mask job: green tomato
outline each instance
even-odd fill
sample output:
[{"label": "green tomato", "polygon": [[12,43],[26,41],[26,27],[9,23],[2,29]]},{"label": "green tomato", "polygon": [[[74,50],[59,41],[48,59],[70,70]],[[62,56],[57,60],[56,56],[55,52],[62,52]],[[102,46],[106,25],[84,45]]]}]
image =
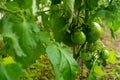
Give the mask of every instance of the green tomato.
[{"label": "green tomato", "polygon": [[91,60],[92,56],[90,52],[81,52],[80,57],[80,59],[84,61],[88,61]]},{"label": "green tomato", "polygon": [[101,51],[100,56],[102,59],[108,59],[110,54],[109,55],[109,51],[106,49],[105,49]]},{"label": "green tomato", "polygon": [[74,32],[71,36],[71,40],[76,44],[84,44],[86,40],[86,38],[85,34],[81,31],[78,31]]},{"label": "green tomato", "polygon": [[103,30],[100,25],[96,22],[93,22],[91,26],[90,24],[90,27],[86,30],[85,34],[86,32],[86,40],[90,43],[97,41],[100,37],[103,32]]}]

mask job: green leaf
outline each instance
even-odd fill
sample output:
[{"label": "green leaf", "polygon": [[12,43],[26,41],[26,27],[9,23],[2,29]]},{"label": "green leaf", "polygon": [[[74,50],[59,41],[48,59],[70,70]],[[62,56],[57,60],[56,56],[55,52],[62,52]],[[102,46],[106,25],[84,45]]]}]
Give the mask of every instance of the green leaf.
[{"label": "green leaf", "polygon": [[[25,70],[20,68],[22,67],[18,66],[20,65],[14,63],[15,64],[11,64],[5,65],[5,68],[7,73],[5,73],[6,78],[8,76],[9,76],[8,80],[15,80],[19,78],[20,77],[25,75]],[[16,72],[16,73],[15,74],[15,72]]]},{"label": "green leaf", "polygon": [[3,24],[1,19],[0,22],[0,26],[1,24],[0,29],[0,34],[2,34],[2,30],[3,26],[2,28]]},{"label": "green leaf", "polygon": [[23,51],[20,45],[16,36],[17,35],[11,34],[3,34],[4,38],[6,38],[10,40],[10,42],[8,40],[8,44],[6,45],[9,45],[9,42],[10,44],[15,51],[15,52],[17,55],[18,56],[22,57],[20,56],[26,56]]},{"label": "green leaf", "polygon": [[114,50],[112,50],[108,53],[110,53],[109,56],[110,57],[106,60],[110,63],[113,64],[115,63],[117,59],[116,58],[116,54]]},{"label": "green leaf", "polygon": [[12,26],[13,26],[11,22],[9,22],[9,18],[10,19],[7,15],[7,13],[2,19],[1,23],[2,21],[2,27],[1,25],[3,35],[4,33],[7,34],[12,33]]},{"label": "green leaf", "polygon": [[5,2],[5,0],[0,0],[0,2]]},{"label": "green leaf", "polygon": [[106,10],[100,9],[98,10],[97,10],[94,16],[95,17],[101,17],[105,19],[106,20],[113,21],[114,19],[114,14],[113,16],[112,12]]},{"label": "green leaf", "polygon": [[87,2],[87,4],[86,4],[88,8],[88,9],[92,10],[96,8],[98,5],[98,1],[100,0],[86,0]]},{"label": "green leaf", "polygon": [[3,37],[0,33],[0,44],[3,44],[4,43],[3,38]]},{"label": "green leaf", "polygon": [[60,8],[56,5],[51,5],[50,10],[51,14],[50,15],[50,21],[53,19],[61,17],[62,15]]},{"label": "green leaf", "polygon": [[[20,63],[25,67],[32,62],[37,59],[38,59],[41,54],[45,54],[45,48],[43,43],[42,42],[41,44],[40,38],[44,38],[45,39],[41,39],[42,40],[48,41],[49,39],[45,37],[45,38],[43,36],[48,36],[48,34],[44,33],[40,34],[40,30],[38,25],[33,21],[24,21],[24,22],[19,19],[19,18],[12,15],[5,15],[3,19],[3,30],[2,30],[4,35],[4,39],[5,39],[7,44],[5,46],[3,52],[7,54],[9,53],[10,55],[15,57],[16,61]],[[25,56],[23,57],[22,51],[23,52]],[[18,55],[13,55],[16,54]]]},{"label": "green leaf", "polygon": [[2,64],[0,62],[0,79],[3,80],[7,80],[4,74],[3,75],[4,69],[4,68]]},{"label": "green leaf", "polygon": [[72,21],[72,20],[74,12],[74,8],[75,0],[63,0],[63,2],[67,12],[68,12],[69,15],[70,13],[69,18],[69,25]]},{"label": "green leaf", "polygon": [[[12,48],[13,48],[17,56],[25,56],[24,51],[22,49],[18,40],[18,38],[15,33],[14,34],[12,29],[13,27],[12,28],[13,25],[10,21],[9,23],[9,18],[5,17],[3,19],[3,30],[2,28],[3,32],[3,34],[2,32],[4,40],[8,43],[4,46],[6,46],[10,45],[11,47]],[[10,41],[7,41],[8,40]],[[4,49],[5,49],[5,48],[4,47]]]},{"label": "green leaf", "polygon": [[52,0],[52,4],[55,5],[60,3],[62,1],[60,0]]},{"label": "green leaf", "polygon": [[99,75],[101,76],[105,76],[106,74],[103,70],[101,66],[98,66],[96,63],[94,66],[94,72]]},{"label": "green leaf", "polygon": [[29,22],[23,22],[18,25],[19,27],[19,33],[20,39],[21,43],[20,41],[21,45],[25,46],[36,47],[37,43],[36,45],[35,35],[33,31],[37,29],[35,29],[36,27],[37,26],[33,23]]},{"label": "green leaf", "polygon": [[80,9],[82,1],[83,0],[75,0],[75,2],[74,6],[75,10],[76,10]]},{"label": "green leaf", "polygon": [[94,18],[91,18],[91,20],[95,18],[96,17],[101,17],[101,20],[102,18],[105,25],[106,26],[110,29],[114,31],[114,32],[118,30],[120,25],[119,12],[114,13],[106,10],[100,9],[98,10],[97,10],[95,14],[92,16]]},{"label": "green leaf", "polygon": [[68,11],[73,12],[74,10],[74,6],[75,0],[63,0],[63,1],[65,5],[65,7]]},{"label": "green leaf", "polygon": [[39,2],[43,4],[47,3],[48,0],[39,0]]},{"label": "green leaf", "polygon": [[3,58],[3,64],[6,64],[15,63],[14,59],[10,56]]},{"label": "green leaf", "polygon": [[93,71],[91,72],[90,73],[88,77],[87,80],[96,80],[96,75]]},{"label": "green leaf", "polygon": [[112,25],[110,27],[114,32],[118,30],[120,25],[120,20],[119,16],[120,12],[117,13],[113,15],[116,15],[114,16],[114,20],[112,21]]},{"label": "green leaf", "polygon": [[32,0],[13,0],[15,1],[20,5],[18,6],[26,9],[30,8],[29,9],[33,8],[32,7]]},{"label": "green leaf", "polygon": [[[24,67],[35,60],[39,58],[40,55],[45,53],[45,50],[43,45],[39,39],[42,38],[44,39],[41,39],[46,41],[50,39],[46,38],[44,38],[43,35],[45,36],[49,36],[46,34],[42,34],[42,35],[38,33],[40,33],[39,26],[38,26],[33,22],[23,22],[21,23],[17,23],[19,24],[17,28],[15,30],[18,36],[20,37],[19,42],[20,43],[23,50],[26,54],[26,56],[24,57],[16,57],[16,60],[22,64],[23,64]],[[42,37],[39,37],[40,36]]]},{"label": "green leaf", "polygon": [[112,38],[116,39],[115,38],[115,34],[113,30],[111,29],[110,28]]},{"label": "green leaf", "polygon": [[113,25],[112,25],[115,20],[115,15],[111,12],[107,10],[102,9],[100,8],[99,10],[98,8],[94,14],[90,16],[88,21],[90,21],[87,23],[90,23],[94,21],[98,18],[101,18],[103,24],[104,22],[106,27],[107,26],[109,28],[113,27],[114,29]]},{"label": "green leaf", "polygon": [[43,42],[48,42],[46,43],[50,42],[50,36],[48,32],[42,32],[42,30],[39,34],[40,36],[39,37],[42,43]]},{"label": "green leaf", "polygon": [[[71,80],[69,79],[74,80],[75,78],[76,72],[78,71],[79,67],[77,64],[77,62],[75,61],[70,53],[71,53],[69,49],[70,48],[64,47],[61,48],[61,52],[63,55],[61,57],[60,72],[61,71],[65,80]],[[69,65],[69,66],[68,67],[68,65]],[[66,76],[67,75],[69,76]]]},{"label": "green leaf", "polygon": [[52,43],[50,44],[49,44],[46,50],[47,54],[48,57],[55,71],[56,76],[55,79],[56,80],[75,80],[75,77],[76,73],[79,69],[79,67],[77,63],[72,56],[71,52],[70,52],[69,48],[65,47],[66,46],[61,46],[57,43]]},{"label": "green leaf", "polygon": [[25,51],[26,55],[27,56],[21,57],[16,56],[16,61],[22,64],[23,67],[27,67],[28,65],[32,63],[37,59],[38,59],[41,54],[45,54],[46,53],[45,50],[46,47],[40,42],[36,43],[39,44],[35,47],[37,48],[27,48],[30,46],[25,47],[27,46],[21,48],[24,48],[24,53]]},{"label": "green leaf", "polygon": [[48,19],[49,19],[49,16],[47,14],[43,13],[42,14],[42,22],[44,27],[47,28],[51,26],[49,25],[50,23]]},{"label": "green leaf", "polygon": [[[8,64],[6,65],[0,64],[0,76],[1,80],[18,80],[21,76],[25,76],[26,73],[24,69],[22,69],[20,65],[16,63],[11,63],[13,64]],[[2,73],[2,74],[1,75],[1,73]]]},{"label": "green leaf", "polygon": [[53,22],[54,22],[53,25],[53,33],[54,37],[57,42],[61,42],[62,41],[64,37],[62,36],[66,33],[65,32],[64,28],[66,24],[65,20],[66,22],[65,18],[61,17],[60,18],[54,19]]},{"label": "green leaf", "polygon": [[20,10],[19,7],[18,3],[13,1],[12,2],[8,2],[6,3],[6,7],[11,10],[16,11]]},{"label": "green leaf", "polygon": [[13,24],[13,31],[17,34],[15,35],[19,36],[19,43],[20,43],[22,47],[29,46],[28,48],[35,48],[37,45],[38,37],[40,30],[38,25],[33,22],[25,21],[23,22],[19,21],[15,21],[17,22],[12,22]]}]

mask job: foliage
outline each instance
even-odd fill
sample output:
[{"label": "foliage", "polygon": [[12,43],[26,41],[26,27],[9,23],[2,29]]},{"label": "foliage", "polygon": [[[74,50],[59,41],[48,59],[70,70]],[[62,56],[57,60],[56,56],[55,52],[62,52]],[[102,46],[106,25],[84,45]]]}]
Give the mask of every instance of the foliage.
[{"label": "foliage", "polygon": [[[28,66],[37,59],[38,59],[40,55],[47,55],[48,58],[51,63],[55,73],[55,80],[75,80],[76,73],[78,72],[81,67],[81,72],[82,70],[82,64],[83,64],[87,67],[89,71],[87,79],[90,80],[95,80],[98,78],[95,76],[100,76],[100,80],[104,75],[104,77],[108,75],[104,70],[103,68],[108,64],[113,64],[116,62],[116,58],[115,51],[112,49],[108,47],[104,46],[104,45],[100,40],[101,32],[100,30],[100,34],[95,32],[94,25],[91,24],[94,23],[100,26],[99,27],[104,29],[106,28],[111,30],[111,35],[114,39],[115,37],[115,31],[119,30],[120,22],[120,16],[119,18],[120,10],[119,12],[120,6],[120,1],[118,0],[63,0],[0,0],[0,15],[1,13],[0,20],[0,43],[4,44],[3,45],[0,49],[0,76],[1,80],[15,80],[27,73],[23,70]],[[71,35],[73,35],[76,31],[80,31],[83,32],[84,36],[86,36],[86,40],[79,44],[71,39]],[[109,57],[106,59],[101,58],[101,53],[103,49],[107,49],[109,53]],[[94,30],[95,34],[90,36],[96,39],[92,42],[93,41],[88,41],[91,37],[87,36],[86,32],[89,32],[90,35]],[[78,65],[79,60],[82,62],[81,66]],[[79,37],[75,36],[77,40]],[[90,59],[85,59],[85,57],[89,58]],[[13,70],[15,70],[15,73],[13,73]],[[91,62],[91,64],[88,63]]]},{"label": "foliage", "polygon": [[26,70],[27,70],[27,75],[25,77],[21,77],[21,79],[19,80],[54,80],[54,74],[51,64],[50,66],[50,62],[48,60],[46,55],[41,55],[40,58],[35,61],[35,62],[28,66]]},{"label": "foliage", "polygon": [[68,80],[69,79],[74,80],[75,78],[75,74],[77,70],[78,72],[79,68],[76,61],[75,61],[70,53],[70,52],[69,48],[68,48],[64,46],[60,46],[60,45],[56,43],[52,43],[50,44],[49,44],[46,50],[48,58],[50,59],[52,65],[53,65],[55,72],[55,74],[57,74],[55,78],[55,80],[59,80],[57,79],[64,80]]}]

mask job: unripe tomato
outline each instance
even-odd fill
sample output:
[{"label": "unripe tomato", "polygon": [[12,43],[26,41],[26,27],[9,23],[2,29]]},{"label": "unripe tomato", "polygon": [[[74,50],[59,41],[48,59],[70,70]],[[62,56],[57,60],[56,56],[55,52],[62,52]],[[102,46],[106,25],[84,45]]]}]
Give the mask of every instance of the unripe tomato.
[{"label": "unripe tomato", "polygon": [[98,23],[94,22],[94,24],[93,22],[91,26],[90,24],[90,26],[86,31],[86,40],[91,43],[97,41],[100,37],[101,33],[102,35],[103,29],[101,27]]},{"label": "unripe tomato", "polygon": [[81,31],[78,31],[74,32],[71,36],[71,40],[76,44],[84,44],[86,40],[86,38],[85,34]]},{"label": "unripe tomato", "polygon": [[109,51],[106,49],[105,49],[101,51],[100,56],[102,59],[108,59],[110,54],[109,55]]},{"label": "unripe tomato", "polygon": [[84,61],[89,61],[92,57],[91,52],[81,52],[80,59]]}]

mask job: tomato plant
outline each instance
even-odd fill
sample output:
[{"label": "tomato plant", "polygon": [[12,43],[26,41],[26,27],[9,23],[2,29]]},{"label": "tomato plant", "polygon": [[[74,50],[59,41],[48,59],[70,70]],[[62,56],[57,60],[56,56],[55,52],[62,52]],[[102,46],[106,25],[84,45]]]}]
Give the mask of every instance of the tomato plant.
[{"label": "tomato plant", "polygon": [[[81,73],[79,74],[83,74],[83,68],[84,64],[88,69],[88,73],[85,78],[89,80],[93,80],[100,79],[108,75],[104,70],[104,65],[110,64],[114,64],[116,61],[116,54],[114,50],[108,47],[110,46],[105,46],[100,40],[100,38],[105,29],[110,29],[112,38],[115,38],[115,31],[119,30],[120,22],[119,17],[120,11],[120,0],[0,0],[0,80],[17,80],[21,77],[26,76],[27,74],[25,69],[36,60],[38,59],[40,55],[46,55],[49,60],[51,64],[55,74],[54,79],[57,80],[75,80],[77,73],[80,69]],[[103,49],[107,48],[105,47],[109,48],[109,52]],[[106,64],[102,65],[105,60]],[[79,67],[79,62],[81,62]],[[109,54],[109,57],[106,56]],[[82,79],[82,76],[79,78]]]}]

